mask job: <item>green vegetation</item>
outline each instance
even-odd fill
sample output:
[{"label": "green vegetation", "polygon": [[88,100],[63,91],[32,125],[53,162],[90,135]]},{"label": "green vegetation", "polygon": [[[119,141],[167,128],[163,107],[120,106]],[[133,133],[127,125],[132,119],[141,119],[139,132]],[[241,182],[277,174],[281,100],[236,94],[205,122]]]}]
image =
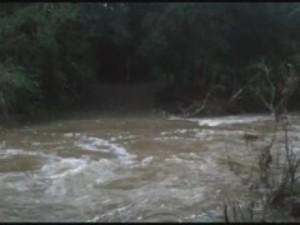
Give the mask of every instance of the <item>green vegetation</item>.
[{"label": "green vegetation", "polygon": [[[282,85],[288,72],[298,76],[300,62],[300,3],[103,3],[2,3],[0,11],[0,101],[2,119],[6,120],[13,115],[33,116],[40,108],[68,108],[85,101],[94,84],[103,82],[120,83],[128,83],[158,80],[169,84],[158,94],[158,104],[168,109],[180,112],[179,108],[190,108],[195,102],[199,102],[200,107],[192,107],[194,111],[187,114],[219,111],[207,103],[212,102],[221,107],[222,112],[257,111],[266,108],[257,93],[271,94],[276,92],[276,96],[280,96],[283,90]],[[268,85],[260,72],[265,68],[260,65],[266,65],[270,69],[269,78],[274,86]],[[297,89],[290,99],[295,105],[300,93]],[[203,108],[203,98],[208,105]]]}]

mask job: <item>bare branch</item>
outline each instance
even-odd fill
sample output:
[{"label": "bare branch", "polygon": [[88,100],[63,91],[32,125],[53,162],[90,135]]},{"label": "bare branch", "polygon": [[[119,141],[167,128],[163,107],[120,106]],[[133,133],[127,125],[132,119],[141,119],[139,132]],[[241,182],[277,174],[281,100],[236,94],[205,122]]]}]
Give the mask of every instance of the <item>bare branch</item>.
[{"label": "bare branch", "polygon": [[237,91],[239,92],[237,92],[233,95],[232,96],[229,100],[229,102],[231,102],[237,98],[241,93],[242,95],[242,93],[245,89],[247,86],[246,86],[242,87],[242,88]]},{"label": "bare branch", "polygon": [[274,110],[273,105],[275,100],[276,94],[276,88],[271,80],[270,75],[270,70],[266,65],[264,59],[263,59],[262,63],[264,64],[262,65],[265,73],[264,73],[266,77],[270,87],[272,90],[271,94],[270,105],[272,105],[272,107]]}]

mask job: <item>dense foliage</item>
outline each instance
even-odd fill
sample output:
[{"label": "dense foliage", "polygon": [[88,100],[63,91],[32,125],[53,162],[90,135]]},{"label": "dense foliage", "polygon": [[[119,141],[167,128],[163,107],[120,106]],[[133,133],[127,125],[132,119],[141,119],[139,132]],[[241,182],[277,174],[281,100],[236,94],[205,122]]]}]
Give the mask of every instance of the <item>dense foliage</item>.
[{"label": "dense foliage", "polygon": [[2,3],[0,9],[0,83],[1,111],[4,115],[12,113],[31,113],[39,106],[68,105],[82,101],[96,82],[124,83],[157,80],[170,84],[160,96],[161,101],[180,101],[182,97],[193,98],[205,95],[208,91],[217,86],[216,96],[228,99],[245,86],[253,88],[240,94],[236,101],[256,102],[255,92],[268,94],[269,89],[261,75],[262,62],[271,70],[270,76],[277,92],[281,91],[281,85],[287,73],[286,65],[290,64],[297,75],[300,58],[300,3],[106,3]]}]

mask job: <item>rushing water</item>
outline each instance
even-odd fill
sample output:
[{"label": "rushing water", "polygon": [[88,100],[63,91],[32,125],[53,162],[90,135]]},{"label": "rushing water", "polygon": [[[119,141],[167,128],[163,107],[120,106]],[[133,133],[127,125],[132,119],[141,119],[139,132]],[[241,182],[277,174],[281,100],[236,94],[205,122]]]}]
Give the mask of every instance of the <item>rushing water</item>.
[{"label": "rushing water", "polygon": [[[176,117],[164,118],[156,115],[134,116],[109,116],[86,120],[68,120],[1,131],[0,152],[0,221],[99,221],[103,222],[112,221],[223,221],[222,208],[224,200],[228,198],[245,199],[248,193],[237,176],[232,173],[225,161],[227,153],[242,160],[247,160],[247,152],[244,147],[243,137],[244,131],[253,131],[268,135],[272,129],[271,117],[264,115],[236,116],[204,119],[185,119]],[[296,142],[300,126],[297,114],[290,117],[293,122],[291,136]]]}]

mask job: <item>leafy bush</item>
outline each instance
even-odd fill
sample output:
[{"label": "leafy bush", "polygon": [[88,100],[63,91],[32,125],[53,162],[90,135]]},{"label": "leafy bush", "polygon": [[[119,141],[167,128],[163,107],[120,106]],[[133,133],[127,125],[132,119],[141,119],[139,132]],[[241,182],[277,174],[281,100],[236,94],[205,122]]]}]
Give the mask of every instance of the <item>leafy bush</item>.
[{"label": "leafy bush", "polygon": [[37,79],[35,75],[27,72],[23,67],[7,62],[0,64],[0,84],[1,110],[4,116],[7,121],[9,118],[9,114],[16,111],[23,111],[28,108],[28,104],[32,104],[34,103],[33,99],[36,98],[37,99],[36,95],[38,95],[39,88],[39,84]]}]

